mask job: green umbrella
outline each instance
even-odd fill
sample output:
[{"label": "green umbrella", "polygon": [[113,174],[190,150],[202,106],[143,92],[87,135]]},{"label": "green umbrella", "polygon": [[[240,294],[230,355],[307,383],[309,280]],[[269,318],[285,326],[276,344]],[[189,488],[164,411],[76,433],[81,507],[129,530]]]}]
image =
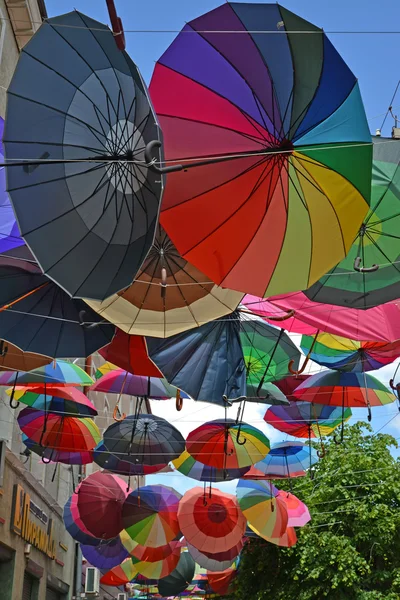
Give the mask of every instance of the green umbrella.
[{"label": "green umbrella", "polygon": [[366,309],[400,298],[400,140],[375,137],[373,141],[372,192],[370,208],[347,256],[340,263],[304,292],[313,301],[361,309]]}]

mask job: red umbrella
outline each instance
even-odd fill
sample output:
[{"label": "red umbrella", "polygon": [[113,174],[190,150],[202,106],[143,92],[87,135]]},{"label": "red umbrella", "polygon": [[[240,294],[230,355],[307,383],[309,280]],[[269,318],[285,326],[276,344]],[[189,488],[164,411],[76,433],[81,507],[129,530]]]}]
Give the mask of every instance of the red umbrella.
[{"label": "red umbrella", "polygon": [[274,381],[274,383],[289,400],[297,400],[297,398],[293,396],[294,390],[312,375],[306,375],[300,374],[293,376],[295,375],[285,377],[277,381]]},{"label": "red umbrella", "polygon": [[208,580],[210,586],[214,592],[222,596],[226,595],[232,592],[233,588],[232,585],[237,574],[237,570],[234,568],[230,568],[219,572],[207,572]]},{"label": "red umbrella", "polygon": [[205,495],[203,488],[195,487],[185,493],[179,504],[178,517],[180,528],[187,542],[192,545],[201,552],[209,552],[216,553],[228,550],[240,542],[246,528],[246,520],[234,496],[215,489]]},{"label": "red umbrella", "polygon": [[111,343],[99,350],[99,354],[107,361],[112,363],[120,368],[133,374],[151,377],[163,377],[162,373],[148,355],[147,349],[147,345],[145,337],[134,335],[129,335],[118,328],[114,337]]},{"label": "red umbrella", "polygon": [[110,539],[116,537],[123,530],[122,517],[122,507],[126,497],[126,483],[121,479],[114,475],[101,472],[97,472],[90,475],[82,481],[77,491],[72,497],[76,496],[76,503],[80,519],[89,532],[95,537],[103,539]]}]

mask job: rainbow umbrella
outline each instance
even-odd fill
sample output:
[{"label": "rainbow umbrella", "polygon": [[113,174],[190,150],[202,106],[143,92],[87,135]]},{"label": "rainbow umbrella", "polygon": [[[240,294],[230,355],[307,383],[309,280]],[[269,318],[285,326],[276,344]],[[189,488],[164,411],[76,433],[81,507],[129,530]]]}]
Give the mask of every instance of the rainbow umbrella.
[{"label": "rainbow umbrella", "polygon": [[38,384],[46,384],[46,386],[56,385],[57,386],[89,386],[93,384],[93,379],[79,366],[69,362],[61,360],[57,360],[26,373],[12,372],[4,372],[0,373],[0,386],[7,386],[15,385],[22,386],[32,386]]},{"label": "rainbow umbrella", "polygon": [[155,579],[165,577],[171,573],[177,566],[183,545],[182,542],[176,540],[161,546],[155,547],[144,546],[134,542],[127,531],[123,530],[120,534],[120,540],[124,547],[128,551],[137,572],[148,578]]},{"label": "rainbow umbrella", "polygon": [[119,368],[118,367],[109,362],[105,362],[97,368],[95,373],[94,376],[95,380],[99,380],[102,376],[115,370]]},{"label": "rainbow umbrella", "polygon": [[256,533],[262,537],[277,538],[284,534],[288,525],[288,513],[286,504],[279,496],[278,490],[271,483],[262,481],[239,480],[236,490],[236,494],[240,508],[248,522],[250,528],[255,530]]},{"label": "rainbow umbrella", "polygon": [[[167,400],[175,397],[177,393],[177,388],[171,385],[164,379],[134,375],[121,369],[115,369],[99,378],[91,388],[91,391],[120,394],[125,394],[138,397],[145,397],[157,400]],[[189,398],[187,394],[181,391],[182,397]]]},{"label": "rainbow umbrella", "polygon": [[123,460],[121,456],[114,454],[107,449],[103,441],[100,441],[92,453],[92,460],[102,468],[118,475],[129,476],[143,476],[155,473],[165,468],[165,463],[157,465],[145,465],[141,463],[136,464],[127,460]]},{"label": "rainbow umbrella", "polygon": [[396,398],[393,393],[388,390],[385,385],[375,378],[365,373],[350,373],[338,371],[324,371],[314,375],[301,384],[294,392],[294,396],[299,400],[313,403],[316,400],[322,404],[331,406],[342,407],[343,414],[346,407],[367,407],[369,421],[371,418],[371,406],[380,406],[394,402]]},{"label": "rainbow umbrella", "polygon": [[81,544],[81,551],[86,560],[93,566],[102,570],[109,570],[121,564],[129,555],[128,553],[122,544],[118,536],[110,540],[103,541],[97,546]]},{"label": "rainbow umbrella", "polygon": [[321,436],[329,435],[339,426],[350,419],[352,413],[350,408],[345,408],[343,415],[341,408],[320,403],[302,402],[291,401],[289,407],[278,406],[269,408],[266,412],[264,418],[267,424],[271,425],[278,430],[295,437],[306,438],[321,438]]},{"label": "rainbow umbrella", "polygon": [[263,459],[268,454],[270,447],[269,439],[259,430],[252,426],[245,423],[238,424],[232,419],[217,420],[205,423],[190,433],[186,441],[186,449],[193,458],[206,465],[220,469],[240,469],[244,467],[249,467]]},{"label": "rainbow umbrella", "polygon": [[185,493],[179,504],[178,513],[179,525],[187,543],[193,545],[197,550],[215,553],[226,551],[240,543],[246,527],[246,520],[241,511],[235,497],[224,493],[217,489],[212,489],[206,496],[203,488],[195,487]]},{"label": "rainbow umbrella", "polygon": [[25,408],[19,414],[17,420],[21,431],[34,442],[44,447],[51,448],[58,451],[92,451],[100,440],[100,433],[98,428],[92,419],[71,417],[58,414],[48,413],[30,408]]},{"label": "rainbow umbrella", "polygon": [[245,467],[238,469],[218,469],[204,464],[198,461],[194,458],[185,450],[178,458],[172,461],[174,468],[184,475],[198,481],[211,482],[218,482],[229,481],[241,477],[248,472],[249,467]]},{"label": "rainbow umbrella", "polygon": [[13,395],[14,400],[35,409],[67,416],[82,417],[87,417],[96,416],[98,413],[95,407],[83,393],[71,386],[58,387],[52,384],[49,395],[40,391],[36,388],[17,387],[6,390],[6,392],[9,396]]},{"label": "rainbow umbrella", "polygon": [[[160,221],[182,256],[223,287],[255,294],[259,296],[307,288],[346,255],[367,212],[370,195],[372,150],[371,138],[356,78],[322,30],[278,4],[227,3],[189,22],[156,64],[149,90],[164,133],[165,157],[169,166],[189,172],[169,172],[161,210]],[[232,44],[231,31],[241,31]]]},{"label": "rainbow umbrella", "polygon": [[396,341],[391,343],[381,342],[358,341],[326,333],[320,333],[314,337],[306,336],[303,335],[301,341],[301,348],[305,354],[309,354],[309,358],[321,365],[332,369],[349,372],[361,373],[367,371],[378,369],[393,362],[400,354],[400,341]]},{"label": "rainbow umbrella", "polygon": [[22,441],[27,448],[36,454],[42,457],[42,461],[46,464],[51,462],[72,465],[81,465],[88,464],[93,462],[93,451],[67,451],[57,450],[52,448],[44,447],[33,441],[24,434],[22,434]]},{"label": "rainbow umbrella", "polygon": [[172,488],[161,485],[148,485],[132,492],[128,496],[122,508],[122,521],[124,529],[133,541],[141,545],[153,548],[164,545],[174,540],[180,532],[177,511],[181,495]]},{"label": "rainbow umbrella", "polygon": [[292,527],[287,527],[285,531],[281,536],[277,537],[272,537],[265,535],[263,536],[265,540],[275,545],[283,547],[290,547],[294,546],[297,542],[297,535],[295,529]]},{"label": "rainbow umbrella", "polygon": [[317,463],[319,459],[316,450],[307,448],[304,443],[293,441],[274,444],[266,457],[255,465],[256,468],[271,478],[277,477],[282,478],[288,478],[304,476],[308,467]]},{"label": "rainbow umbrella", "polygon": [[116,587],[126,584],[133,580],[137,572],[132,561],[130,557],[124,560],[121,564],[111,569],[101,576],[100,583],[107,586]]}]

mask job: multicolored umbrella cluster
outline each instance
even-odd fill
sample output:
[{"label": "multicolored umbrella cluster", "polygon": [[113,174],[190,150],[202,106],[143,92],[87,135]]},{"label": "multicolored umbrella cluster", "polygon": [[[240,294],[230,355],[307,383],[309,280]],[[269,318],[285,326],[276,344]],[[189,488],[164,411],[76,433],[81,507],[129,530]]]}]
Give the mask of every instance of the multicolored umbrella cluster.
[{"label": "multicolored umbrella cluster", "polygon": [[[23,49],[7,93],[7,120],[0,120],[0,279],[0,385],[5,387],[23,435],[22,442],[45,463],[95,464],[94,471],[79,483],[64,508],[65,525],[89,562],[103,571],[102,582],[107,585],[153,586],[161,596],[194,595],[211,588],[215,594],[228,594],[235,576],[238,558],[247,537],[257,535],[278,546],[291,547],[297,540],[296,528],[306,526],[311,517],[301,500],[274,483],[308,475],[324,454],[323,437],[338,433],[359,407],[371,420],[373,408],[393,403],[397,396],[370,373],[400,358],[400,210],[400,140],[371,138],[356,77],[322,30],[278,4],[227,2],[187,23],[157,62],[148,91],[138,68],[108,27],[77,11],[47,20]],[[151,414],[152,401],[175,399],[177,411],[195,401],[218,405],[216,419],[209,415],[184,439],[174,419]],[[268,405],[263,421],[291,438],[272,445],[264,432],[245,420],[249,402]],[[203,483],[181,495],[170,486],[143,483],[142,476],[169,471]],[[113,412],[106,401],[101,434],[88,392],[115,396]],[[98,352],[103,359],[94,378],[72,362]],[[220,491],[213,484],[238,479],[235,496]],[[121,411],[125,396],[131,399],[129,415]]]}]

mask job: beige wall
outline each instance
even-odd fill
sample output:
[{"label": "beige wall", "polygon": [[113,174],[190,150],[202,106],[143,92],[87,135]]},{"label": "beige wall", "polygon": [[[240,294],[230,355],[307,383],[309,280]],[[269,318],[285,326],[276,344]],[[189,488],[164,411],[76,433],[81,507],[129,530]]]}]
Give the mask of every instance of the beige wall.
[{"label": "beige wall", "polygon": [[8,11],[4,0],[0,0],[0,87],[0,116],[5,118],[6,108],[6,90],[11,80],[19,56],[19,52],[16,40],[11,23],[10,24]]}]

